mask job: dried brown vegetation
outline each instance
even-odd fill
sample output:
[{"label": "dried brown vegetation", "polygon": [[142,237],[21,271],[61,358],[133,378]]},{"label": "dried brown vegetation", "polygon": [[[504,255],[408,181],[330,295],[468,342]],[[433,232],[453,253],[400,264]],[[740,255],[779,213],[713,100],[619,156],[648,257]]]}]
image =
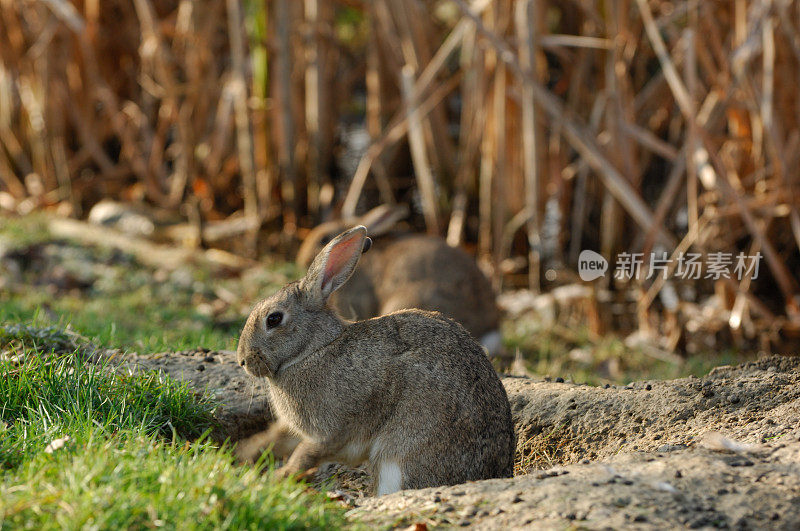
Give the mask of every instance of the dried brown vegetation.
[{"label": "dried brown vegetation", "polygon": [[[119,0],[0,0],[0,208],[19,212],[49,206],[79,217],[102,197],[144,202],[175,211],[195,223],[244,216],[250,252],[277,249],[323,218],[359,212],[379,202],[408,202],[417,206],[412,223],[455,244],[474,243],[500,285],[538,289],[573,281],[570,273],[582,248],[595,248],[609,258],[620,252],[763,254],[760,276],[681,284],[674,280],[606,281],[600,291],[635,293],[634,327],[662,332],[671,351],[699,326],[769,349],[800,333],[798,283],[800,236],[800,127],[797,87],[800,74],[800,6],[793,0],[711,2],[650,0],[573,1],[494,0],[259,1]],[[368,145],[355,147],[352,123],[363,124]],[[358,164],[341,163],[349,154]]]}]

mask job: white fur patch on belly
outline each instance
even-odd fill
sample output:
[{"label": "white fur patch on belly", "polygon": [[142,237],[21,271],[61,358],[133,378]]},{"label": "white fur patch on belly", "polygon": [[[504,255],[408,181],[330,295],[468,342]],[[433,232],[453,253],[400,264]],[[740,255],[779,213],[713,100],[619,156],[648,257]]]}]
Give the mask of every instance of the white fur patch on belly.
[{"label": "white fur patch on belly", "polygon": [[399,464],[393,461],[382,461],[378,469],[377,488],[377,495],[380,496],[399,491],[402,487],[402,473]]}]

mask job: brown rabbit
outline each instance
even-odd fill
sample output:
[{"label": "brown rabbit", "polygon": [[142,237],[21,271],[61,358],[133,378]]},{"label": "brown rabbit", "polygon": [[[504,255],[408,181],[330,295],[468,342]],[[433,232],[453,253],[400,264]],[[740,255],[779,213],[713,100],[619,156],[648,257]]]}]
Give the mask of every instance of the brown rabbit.
[{"label": "brown rabbit", "polygon": [[448,245],[444,239],[425,235],[403,234],[388,234],[397,222],[408,214],[406,207],[382,205],[372,210],[353,222],[339,221],[327,222],[313,229],[304,240],[297,257],[299,265],[307,266],[323,246],[345,229],[358,224],[365,225],[371,237],[380,236],[371,252],[363,257],[359,268],[347,284],[334,295],[332,303],[342,316],[351,319],[363,319],[387,314],[400,309],[415,308],[440,312],[462,324],[486,349],[490,357],[503,354],[499,326],[500,314],[495,302],[495,295],[490,283],[470,256],[462,250]]},{"label": "brown rabbit", "polygon": [[256,305],[247,320],[239,341],[237,359],[249,374],[268,378],[272,405],[278,418],[303,438],[285,465],[276,472],[282,475],[297,474],[328,460],[356,465],[366,461],[370,464],[378,496],[402,489],[453,484],[478,479],[510,476],[512,472],[515,440],[509,403],[503,386],[481,348],[460,324],[435,312],[404,310],[381,317],[355,322],[343,321],[328,304],[328,299],[353,273],[367,241],[366,228],[360,225],[343,233],[326,245],[312,263],[306,276]]}]

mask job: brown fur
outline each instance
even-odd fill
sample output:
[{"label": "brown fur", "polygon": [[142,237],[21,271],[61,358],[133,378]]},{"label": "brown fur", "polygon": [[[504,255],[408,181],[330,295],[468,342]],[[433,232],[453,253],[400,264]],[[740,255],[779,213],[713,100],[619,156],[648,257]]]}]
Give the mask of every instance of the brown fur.
[{"label": "brown fur", "polygon": [[[387,465],[397,464],[403,480],[393,488],[417,488],[511,475],[515,443],[510,408],[504,388],[483,351],[461,325],[437,313],[414,310],[399,311],[386,316],[355,322],[343,321],[327,304],[328,296],[349,278],[356,266],[367,230],[358,226],[340,235],[326,246],[312,264],[306,277],[258,304],[248,318],[239,341],[238,359],[249,373],[269,378],[271,400],[279,420],[303,438],[279,473],[297,474],[326,461],[339,461],[355,465],[367,460],[373,469],[377,491],[384,494],[392,483],[379,476]],[[282,325],[267,329],[265,317],[279,310],[285,316]]]},{"label": "brown fur", "polygon": [[[491,284],[469,255],[461,249],[449,246],[443,238],[433,236],[391,233],[394,225],[407,212],[401,207],[384,206],[373,209],[357,220],[366,226],[371,237],[375,240],[372,250],[361,259],[359,267],[350,280],[331,299],[333,307],[344,317],[350,319],[365,319],[403,309],[415,308],[439,312],[458,321],[479,341],[487,334],[498,331],[500,316]],[[306,267],[324,245],[343,230],[360,223],[355,222],[335,221],[317,226],[305,239],[297,257],[298,263]],[[493,349],[491,355],[500,355],[501,351]]]}]

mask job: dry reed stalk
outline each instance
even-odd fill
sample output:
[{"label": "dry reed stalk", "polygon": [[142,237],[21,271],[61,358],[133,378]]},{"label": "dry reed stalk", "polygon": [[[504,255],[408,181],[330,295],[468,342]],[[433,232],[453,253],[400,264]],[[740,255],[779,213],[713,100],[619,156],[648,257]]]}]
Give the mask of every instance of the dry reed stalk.
[{"label": "dry reed stalk", "polygon": [[281,169],[282,192],[286,207],[284,211],[284,222],[296,228],[300,216],[301,206],[299,184],[294,155],[295,133],[295,121],[292,109],[292,70],[290,60],[292,56],[290,37],[290,32],[292,25],[290,9],[290,2],[286,0],[276,0],[275,5],[275,24],[277,32],[278,48],[276,56],[277,66],[276,71],[277,85],[276,111],[280,117],[280,125],[279,158]]},{"label": "dry reed stalk", "polygon": [[422,205],[428,233],[436,236],[439,232],[439,226],[438,201],[436,195],[436,183],[428,161],[423,134],[421,119],[418,111],[419,105],[414,93],[414,74],[412,65],[407,65],[401,70],[403,92],[407,114],[409,141],[412,157],[420,190]]},{"label": "dry reed stalk", "polygon": [[[229,35],[231,44],[232,66],[232,93],[238,153],[243,180],[244,212],[246,218],[251,222],[259,218],[258,193],[256,186],[255,163],[252,141],[250,119],[247,102],[248,96],[245,68],[244,38],[241,31],[242,25],[239,0],[227,0]],[[252,254],[256,252],[255,245],[256,231],[252,231]]]},{"label": "dry reed stalk", "polygon": [[[553,121],[562,124],[562,132],[576,151],[600,174],[606,187],[629,212],[633,219],[644,228],[649,228],[652,224],[653,216],[650,210],[615,166],[608,161],[585,128],[566,113],[561,102],[541,85],[530,79],[534,90],[534,98],[547,113]],[[491,45],[498,50],[498,57],[511,67],[512,72],[519,77],[526,78],[515,59],[515,55],[506,44],[485,26],[462,0],[455,0],[464,13],[474,22],[479,33],[486,37]],[[674,247],[675,239],[665,228],[658,228],[659,237],[670,247]]]},{"label": "dry reed stalk", "polygon": [[[538,204],[539,177],[538,172],[537,133],[537,119],[532,86],[523,79],[522,86],[522,130],[523,162],[525,186],[525,201],[528,217],[526,225],[529,250],[528,249],[529,288],[536,292],[540,290],[539,270],[540,266],[540,248]],[[534,16],[532,0],[524,0],[517,3],[515,16],[516,30],[519,41],[520,67],[528,73],[530,78],[536,79],[534,64],[536,53],[535,45],[536,41],[535,31],[536,23]]]},{"label": "dry reed stalk", "polygon": [[[340,203],[346,217],[380,202],[406,202],[419,190],[424,197],[421,212],[411,212],[411,225],[430,224],[430,184],[435,177],[437,224],[446,219],[449,244],[475,243],[498,279],[533,288],[550,286],[537,277],[541,261],[557,261],[563,245],[573,265],[581,248],[674,249],[691,234],[691,250],[761,251],[777,288],[760,279],[716,283],[716,293],[736,293],[729,327],[744,339],[770,319],[778,328],[799,320],[797,272],[800,261],[800,182],[792,170],[800,161],[800,110],[794,88],[800,80],[799,4],[785,1],[713,2],[651,0],[569,3],[523,0],[458,0],[430,5],[414,0],[361,2],[277,1],[263,5],[245,29],[237,0],[199,6],[190,0],[85,0],[0,0],[0,209],[61,208],[80,216],[104,195],[123,200],[143,200],[191,218],[198,227],[255,214],[265,223],[268,249],[291,243],[291,235],[333,214]],[[371,143],[353,175],[328,174],[339,117],[353,112],[362,86],[366,88],[366,127]],[[642,328],[659,322],[673,343],[681,333],[679,318],[656,299],[657,289],[639,310]],[[249,71],[269,65],[264,88],[254,85],[247,100]],[[416,83],[404,92],[400,72],[403,64],[413,65]],[[404,97],[414,101],[419,124],[411,135]],[[773,312],[765,302],[772,296],[784,304],[784,312]],[[699,293],[715,297],[712,283],[700,282]],[[416,167],[431,167],[407,176],[411,159]],[[247,44],[262,50],[258,65]]]}]

